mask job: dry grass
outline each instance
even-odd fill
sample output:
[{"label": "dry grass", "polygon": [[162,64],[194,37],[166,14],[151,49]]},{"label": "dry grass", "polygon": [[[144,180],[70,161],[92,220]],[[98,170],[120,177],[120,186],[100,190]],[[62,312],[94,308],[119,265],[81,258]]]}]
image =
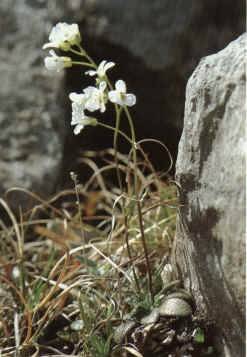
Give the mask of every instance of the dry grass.
[{"label": "dry grass", "polygon": [[[14,215],[5,201],[1,200],[1,204],[7,213],[10,221],[7,225],[1,220],[0,243],[0,356],[82,356],[103,357],[109,356],[114,348],[113,331],[125,317],[141,316],[150,310],[160,299],[159,293],[162,287],[160,273],[169,255],[175,227],[176,201],[176,188],[162,180],[143,153],[136,172],[138,178],[139,204],[142,222],[140,227],[140,217],[133,194],[133,165],[127,156],[118,153],[118,168],[121,173],[123,191],[108,182],[109,175],[115,172],[114,150],[107,150],[104,154],[106,164],[99,169],[93,160],[93,152],[81,161],[92,169],[92,175],[88,182],[82,186],[77,181],[76,175],[72,175],[76,189],[61,192],[49,201],[45,201],[33,194],[24,190],[19,190],[24,195],[31,195],[38,203],[27,212]],[[147,263],[142,240],[144,234],[152,278],[152,292],[148,278]]]}]

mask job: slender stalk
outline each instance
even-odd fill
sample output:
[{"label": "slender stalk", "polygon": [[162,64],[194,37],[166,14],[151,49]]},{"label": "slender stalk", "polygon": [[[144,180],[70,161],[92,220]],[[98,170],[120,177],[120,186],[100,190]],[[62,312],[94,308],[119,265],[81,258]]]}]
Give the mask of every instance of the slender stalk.
[{"label": "slender stalk", "polygon": [[[115,132],[116,132],[117,129],[116,128],[98,121],[97,124],[97,125],[101,125],[99,126],[106,128]],[[132,140],[122,131],[118,129],[118,134],[119,134],[125,138],[130,144],[132,144]]]},{"label": "slender stalk", "polygon": [[[152,303],[153,303],[154,299],[153,292],[153,287],[152,280],[151,267],[149,259],[147,246],[145,236],[143,224],[143,220],[141,206],[140,200],[138,196],[137,185],[137,177],[135,173],[134,178],[134,194],[136,199],[137,205],[137,210],[140,229],[141,237],[142,244],[144,252],[146,262],[147,272],[148,283],[149,291]],[[133,122],[130,114],[127,107],[125,105],[124,110],[126,115],[130,126],[131,134],[132,138],[133,154],[134,166],[137,167],[137,162],[136,143],[135,132]]]},{"label": "slender stalk", "polygon": [[147,269],[148,285],[151,299],[152,303],[154,302],[153,285],[152,280],[152,276],[150,263],[148,253],[145,236],[143,224],[143,218],[142,213],[140,200],[138,198],[137,203],[137,205],[138,217],[140,229],[142,243],[145,257]]},{"label": "slender stalk", "polygon": [[[132,118],[129,112],[129,111],[125,105],[124,110],[126,115],[129,123],[131,133],[132,141],[133,156],[134,166],[137,167],[137,160],[136,143],[135,132]],[[138,200],[138,192],[137,181],[137,177],[134,173],[134,195],[137,200]]]},{"label": "slender stalk", "polygon": [[89,62],[95,66],[96,69],[97,67],[97,66],[95,62],[93,60],[83,48],[79,45],[78,46],[78,47],[80,51],[81,52],[79,52],[81,56],[83,56],[87,58]]},{"label": "slender stalk", "polygon": [[93,65],[87,62],[73,61],[72,60],[72,65],[81,65],[86,67],[95,68]]},{"label": "slender stalk", "polygon": [[[97,68],[97,66],[95,62],[93,60],[87,53],[79,44],[78,46],[76,47],[80,50],[78,51],[73,48],[70,48],[70,51],[75,54],[82,57],[86,58],[88,61],[89,62],[84,62],[86,65],[91,67],[95,69]],[[81,63],[83,62],[79,62],[77,64]]]},{"label": "slender stalk", "polygon": [[[75,189],[76,203],[78,208],[79,220],[81,232],[84,244],[86,245],[85,234],[83,227],[82,212],[80,201],[80,194],[78,188],[77,175],[73,173],[71,173],[71,179],[73,180]],[[84,255],[84,252],[83,253]]]},{"label": "slender stalk", "polygon": [[[114,150],[114,155],[116,167],[117,175],[118,180],[121,192],[123,192],[123,189],[121,177],[117,155],[117,143],[118,135],[120,132],[120,128],[119,130],[120,125],[121,113],[121,109],[119,109],[117,105],[115,105],[116,117],[116,124],[114,134],[113,144]],[[131,143],[131,140],[130,141]]]},{"label": "slender stalk", "polygon": [[78,51],[72,48],[71,47],[69,51],[75,54],[80,56],[85,57],[84,54],[83,55],[81,51]]},{"label": "slender stalk", "polygon": [[[131,262],[132,262],[132,256],[132,255],[129,243],[128,223],[128,218],[125,212],[124,217],[125,235],[125,239],[127,250],[128,256]],[[133,275],[135,282],[138,293],[140,293],[140,286],[136,272],[133,262],[132,265],[132,266]],[[124,201],[124,211],[125,209],[125,199]]]},{"label": "slender stalk", "polygon": [[[120,188],[122,193],[124,193],[119,166],[119,164],[117,154],[117,143],[118,135],[120,134],[124,136],[130,143],[132,146],[132,140],[125,134],[119,129],[121,116],[122,108],[119,109],[118,105],[115,105],[116,117],[116,124],[114,132],[114,140],[113,142],[115,162],[117,174],[119,185]],[[127,253],[131,263],[133,260],[132,255],[129,243],[128,222],[128,216],[126,210],[126,200],[124,196],[122,199],[122,208],[124,219],[125,241],[127,249]],[[140,287],[135,268],[134,264],[132,263],[132,267],[133,275],[136,286],[138,293],[140,292]],[[110,81],[108,79],[108,83],[111,88],[112,88]]]}]

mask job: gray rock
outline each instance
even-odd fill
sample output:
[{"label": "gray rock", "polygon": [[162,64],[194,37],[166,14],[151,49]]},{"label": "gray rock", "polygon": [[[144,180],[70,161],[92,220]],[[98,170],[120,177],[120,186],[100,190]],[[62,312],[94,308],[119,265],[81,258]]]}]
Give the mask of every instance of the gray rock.
[{"label": "gray rock", "polygon": [[245,157],[246,153],[245,128],[246,106],[245,97],[246,77],[245,70],[247,35],[244,34],[218,53],[202,59],[187,84],[184,126],[182,137],[179,146],[179,152],[176,167],[176,179],[180,187],[180,200],[182,205],[179,213],[174,254],[179,271],[182,275],[186,287],[191,289],[199,309],[217,322],[221,335],[218,342],[222,351],[222,356],[244,356],[244,346],[245,254]]},{"label": "gray rock", "polygon": [[[60,173],[64,143],[65,125],[63,109],[58,97],[61,97],[60,88],[63,84],[63,74],[51,75],[45,70],[42,59],[43,55],[42,47],[52,26],[53,11],[47,2],[36,0],[1,0],[0,5],[1,28],[0,61],[1,84],[0,89],[0,145],[1,149],[0,160],[0,194],[14,186],[24,187],[46,196],[53,191]],[[16,200],[17,196],[13,195],[12,201]],[[23,194],[20,203],[25,201]]]}]

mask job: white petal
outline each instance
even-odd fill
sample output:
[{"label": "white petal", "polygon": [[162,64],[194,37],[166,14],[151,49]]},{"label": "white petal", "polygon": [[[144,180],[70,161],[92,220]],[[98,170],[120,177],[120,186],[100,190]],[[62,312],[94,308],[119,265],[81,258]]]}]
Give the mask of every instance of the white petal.
[{"label": "white petal", "polygon": [[83,94],[79,94],[77,93],[73,92],[69,94],[69,97],[71,101],[76,103],[81,104],[83,103],[85,99],[85,95]]},{"label": "white petal", "polygon": [[55,51],[53,49],[49,51],[49,53],[52,57],[56,57],[57,58],[58,57]]},{"label": "white petal", "polygon": [[90,76],[94,76],[98,74],[97,73],[95,70],[88,70],[90,71],[86,71],[85,74]]},{"label": "white petal", "polygon": [[113,90],[108,92],[108,97],[109,99],[112,103],[116,103],[117,97],[117,91]]},{"label": "white petal", "polygon": [[84,92],[87,96],[88,97],[90,97],[95,94],[98,90],[97,88],[92,86],[89,86],[87,87],[83,90]]},{"label": "white petal", "polygon": [[124,81],[122,80],[118,80],[115,84],[116,90],[122,93],[126,93],[126,85]]},{"label": "white petal", "polygon": [[85,103],[85,107],[88,111],[92,112],[97,111],[100,107],[100,105],[98,101],[88,101]]},{"label": "white petal", "polygon": [[105,72],[116,65],[115,64],[114,62],[110,62],[106,63],[106,65],[104,66],[104,70]]},{"label": "white petal", "polygon": [[113,103],[117,104],[121,106],[125,105],[125,104],[118,91],[110,91],[108,95],[109,95],[109,100]]},{"label": "white petal", "polygon": [[69,98],[71,101],[76,102],[76,101],[78,94],[74,92],[73,92],[69,94]]},{"label": "white petal", "polygon": [[104,70],[105,65],[107,62],[108,61],[105,60],[101,61],[101,62],[98,67],[97,72],[99,75],[103,74],[104,76],[105,72],[105,68]]},{"label": "white petal", "polygon": [[75,102],[73,102],[72,105],[72,118],[71,125],[80,124],[85,117],[84,109],[84,105],[79,104]]},{"label": "white petal", "polygon": [[47,43],[43,45],[42,49],[53,48],[59,48],[58,44],[54,43],[50,42],[52,43]]},{"label": "white petal", "polygon": [[125,105],[130,107],[135,105],[136,103],[136,96],[133,94],[127,94],[125,97],[124,104],[125,102]]},{"label": "white petal", "polygon": [[52,71],[60,72],[64,67],[64,65],[63,60],[60,59],[53,56],[54,57],[46,57],[44,60],[45,67],[49,70]]},{"label": "white petal", "polygon": [[74,134],[77,135],[79,134],[84,127],[82,124],[79,124],[75,126],[74,130]]}]

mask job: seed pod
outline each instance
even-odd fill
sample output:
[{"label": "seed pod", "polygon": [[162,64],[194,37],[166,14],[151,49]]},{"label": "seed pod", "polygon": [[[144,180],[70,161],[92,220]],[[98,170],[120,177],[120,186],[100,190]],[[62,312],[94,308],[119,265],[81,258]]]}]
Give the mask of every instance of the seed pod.
[{"label": "seed pod", "polygon": [[159,311],[161,316],[174,316],[181,317],[188,316],[192,314],[192,309],[190,304],[186,301],[180,298],[174,297],[170,297],[172,298],[167,298],[161,305],[159,309]]}]

